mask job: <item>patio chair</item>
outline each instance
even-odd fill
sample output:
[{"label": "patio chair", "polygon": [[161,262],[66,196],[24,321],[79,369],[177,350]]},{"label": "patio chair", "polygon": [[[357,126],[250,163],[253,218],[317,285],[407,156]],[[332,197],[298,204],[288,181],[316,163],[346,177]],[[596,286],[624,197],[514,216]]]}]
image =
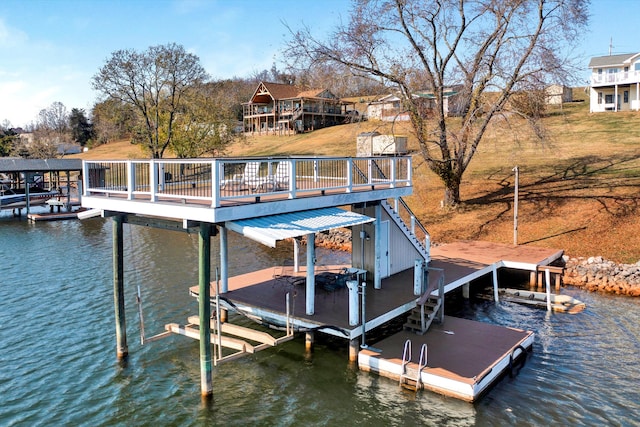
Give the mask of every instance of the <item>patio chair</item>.
[{"label": "patio chair", "polygon": [[292,168],[292,161],[280,161],[277,166],[273,178],[275,190],[282,189],[289,189],[289,185]]},{"label": "patio chair", "polygon": [[222,180],[220,184],[222,189],[226,188],[227,185],[238,187],[244,185],[251,187],[255,187],[257,180],[259,180],[258,172],[260,168],[260,162],[252,161],[245,164],[244,172],[241,174],[234,174],[231,178]]}]

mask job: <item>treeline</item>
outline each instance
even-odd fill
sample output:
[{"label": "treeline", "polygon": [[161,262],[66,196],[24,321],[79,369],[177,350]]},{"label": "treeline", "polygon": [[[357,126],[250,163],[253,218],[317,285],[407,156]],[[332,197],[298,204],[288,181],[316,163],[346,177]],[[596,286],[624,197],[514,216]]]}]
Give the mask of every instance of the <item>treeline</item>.
[{"label": "treeline", "polygon": [[274,65],[268,70],[257,71],[248,76],[214,80],[207,75],[198,57],[185,51],[181,45],[172,44],[153,46],[144,51],[124,50],[113,52],[111,56],[92,78],[93,88],[102,96],[89,112],[78,108],[67,109],[61,102],[54,102],[49,108],[41,110],[36,120],[24,128],[13,128],[6,120],[0,127],[0,156],[15,156],[31,158],[49,158],[63,156],[69,146],[92,147],[127,138],[134,144],[139,144],[154,158],[163,157],[167,151],[180,158],[221,155],[229,143],[242,137],[242,103],[248,102],[260,81],[290,84],[306,88],[326,88],[339,97],[357,96],[381,93],[386,89],[377,81],[356,76],[345,66],[321,64],[292,72],[281,71]]}]

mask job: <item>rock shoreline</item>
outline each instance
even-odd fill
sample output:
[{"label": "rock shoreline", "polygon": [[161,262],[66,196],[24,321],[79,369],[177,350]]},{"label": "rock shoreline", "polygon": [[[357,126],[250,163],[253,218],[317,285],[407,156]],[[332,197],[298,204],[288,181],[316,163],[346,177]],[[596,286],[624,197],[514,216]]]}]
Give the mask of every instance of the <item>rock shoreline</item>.
[{"label": "rock shoreline", "polygon": [[[565,270],[563,277],[563,284],[573,286],[592,292],[599,292],[636,297],[640,296],[640,261],[634,264],[619,264],[599,256],[591,257],[572,257],[564,256]],[[336,229],[328,232],[318,233],[316,237],[316,245],[335,250],[351,251],[351,231],[347,229]]]},{"label": "rock shoreline", "polygon": [[565,285],[575,286],[591,292],[599,292],[631,296],[640,296],[640,261],[634,264],[620,264],[607,260],[600,256],[586,258],[582,257],[565,257],[565,272],[563,277],[563,281]]}]

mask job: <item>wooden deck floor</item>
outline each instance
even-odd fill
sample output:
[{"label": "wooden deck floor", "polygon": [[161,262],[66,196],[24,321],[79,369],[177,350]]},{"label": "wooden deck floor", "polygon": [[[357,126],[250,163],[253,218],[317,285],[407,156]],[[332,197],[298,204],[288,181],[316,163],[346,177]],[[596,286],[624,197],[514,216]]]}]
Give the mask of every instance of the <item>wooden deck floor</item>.
[{"label": "wooden deck floor", "polygon": [[[282,268],[278,266],[228,278],[228,292],[222,296],[234,304],[272,312],[284,320],[286,309],[286,297],[287,291],[294,298],[292,312],[295,320],[318,326],[327,325],[342,329],[349,334],[360,326],[349,326],[349,309],[348,290],[344,288],[328,291],[323,289],[321,285],[316,284],[315,303],[315,315],[305,315],[306,290],[303,280],[298,285],[285,278],[277,278]],[[400,310],[398,315],[411,310],[417,297],[413,295],[413,270],[407,270],[382,280],[382,289],[375,289],[371,286],[367,286],[365,312],[368,325],[368,329],[377,326],[376,319],[391,312]],[[345,266],[327,266],[315,272],[318,274],[332,271],[337,272]],[[193,296],[198,295],[198,286],[189,288]],[[306,273],[304,265],[297,277],[303,278]],[[211,294],[216,295],[213,288]]]}]

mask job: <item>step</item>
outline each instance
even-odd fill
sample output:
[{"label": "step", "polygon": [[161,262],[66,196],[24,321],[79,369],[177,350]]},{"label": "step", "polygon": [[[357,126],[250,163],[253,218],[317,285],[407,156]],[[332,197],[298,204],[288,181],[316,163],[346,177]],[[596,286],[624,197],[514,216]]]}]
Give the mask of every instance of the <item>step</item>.
[{"label": "step", "polygon": [[[259,331],[254,329],[228,323],[221,323],[221,332],[227,334],[258,342],[272,346],[276,346],[277,342],[276,338],[265,332]],[[190,324],[199,325],[199,316],[189,316],[188,321]],[[216,331],[216,326],[217,322],[211,318],[210,325],[212,331]]]}]

